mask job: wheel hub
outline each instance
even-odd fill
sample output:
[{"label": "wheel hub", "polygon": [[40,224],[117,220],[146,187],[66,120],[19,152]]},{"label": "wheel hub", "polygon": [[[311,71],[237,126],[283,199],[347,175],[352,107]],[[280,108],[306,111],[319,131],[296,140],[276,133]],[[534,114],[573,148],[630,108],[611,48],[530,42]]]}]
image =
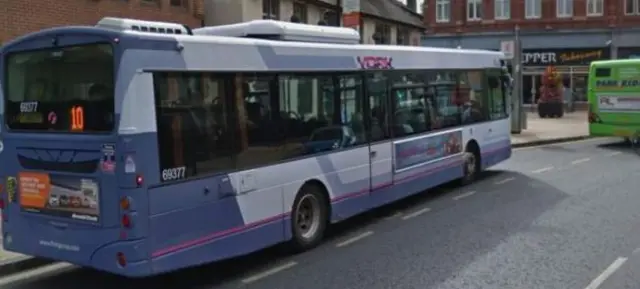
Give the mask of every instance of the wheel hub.
[{"label": "wheel hub", "polygon": [[306,195],[299,201],[298,206],[296,210],[295,223],[296,229],[300,234],[302,238],[308,239],[312,238],[317,232],[320,225],[320,202],[315,196],[311,195]]}]

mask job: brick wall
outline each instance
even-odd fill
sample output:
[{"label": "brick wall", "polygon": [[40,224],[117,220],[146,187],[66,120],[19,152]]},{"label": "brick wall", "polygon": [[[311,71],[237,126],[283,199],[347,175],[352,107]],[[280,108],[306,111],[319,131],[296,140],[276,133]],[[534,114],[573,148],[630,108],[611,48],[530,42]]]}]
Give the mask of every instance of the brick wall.
[{"label": "brick wall", "polygon": [[74,25],[95,25],[101,18],[106,16],[136,18],[147,20],[172,21],[195,27],[199,27],[203,16],[203,0],[189,0],[187,7],[177,7],[171,6],[169,0],[160,0],[154,1],[144,0],[10,0],[3,0],[2,5],[2,13],[0,13],[0,44],[23,34],[55,26]]},{"label": "brick wall", "polygon": [[589,28],[632,27],[640,27],[640,16],[624,16],[624,0],[605,0],[604,15],[597,17],[586,17],[586,0],[574,0],[574,16],[562,19],[556,18],[556,0],[542,0],[542,14],[540,19],[524,19],[524,6],[525,0],[511,0],[511,18],[507,20],[494,20],[494,0],[483,0],[484,19],[480,21],[466,21],[466,0],[451,0],[451,20],[446,23],[436,23],[436,0],[425,0],[427,4],[424,13],[424,21],[429,34],[446,33],[459,33],[489,31],[512,31],[516,24],[523,30],[585,29]]}]

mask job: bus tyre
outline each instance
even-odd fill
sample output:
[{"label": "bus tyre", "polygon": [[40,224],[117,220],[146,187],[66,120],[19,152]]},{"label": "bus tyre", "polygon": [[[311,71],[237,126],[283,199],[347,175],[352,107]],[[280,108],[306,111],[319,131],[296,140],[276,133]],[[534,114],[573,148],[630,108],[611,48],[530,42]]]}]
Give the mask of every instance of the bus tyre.
[{"label": "bus tyre", "polygon": [[292,232],[292,242],[294,247],[294,251],[298,252],[307,250],[316,246],[322,241],[328,222],[328,201],[323,193],[321,188],[316,185],[304,185],[301,189],[296,198],[293,205],[291,218]]},{"label": "bus tyre", "polygon": [[461,185],[466,185],[471,183],[476,180],[480,172],[481,167],[480,160],[480,155],[476,150],[472,149],[467,149],[463,156],[464,160],[464,164],[463,171],[464,169],[464,174],[461,180]]}]

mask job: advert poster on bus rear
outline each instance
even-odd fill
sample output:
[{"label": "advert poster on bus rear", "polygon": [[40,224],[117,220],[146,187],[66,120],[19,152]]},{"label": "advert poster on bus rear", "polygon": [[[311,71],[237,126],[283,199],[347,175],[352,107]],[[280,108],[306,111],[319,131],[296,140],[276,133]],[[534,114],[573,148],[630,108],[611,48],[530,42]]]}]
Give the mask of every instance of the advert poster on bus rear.
[{"label": "advert poster on bus rear", "polygon": [[23,172],[18,174],[18,183],[19,199],[22,210],[29,212],[69,218],[85,221],[98,222],[100,213],[99,208],[99,193],[98,184],[92,179],[51,174],[31,172]]},{"label": "advert poster on bus rear", "polygon": [[462,131],[453,131],[445,133],[418,138],[396,143],[394,144],[395,154],[395,169],[400,170],[424,163],[433,161],[457,154],[462,152]]}]

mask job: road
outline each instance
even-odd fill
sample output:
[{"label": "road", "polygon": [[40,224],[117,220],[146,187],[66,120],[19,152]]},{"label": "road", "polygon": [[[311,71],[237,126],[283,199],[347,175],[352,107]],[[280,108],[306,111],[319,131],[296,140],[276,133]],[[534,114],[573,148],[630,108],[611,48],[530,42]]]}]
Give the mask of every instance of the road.
[{"label": "road", "polygon": [[511,160],[491,170],[478,183],[462,188],[444,187],[356,218],[334,228],[326,242],[315,250],[294,256],[285,254],[277,247],[248,257],[145,280],[128,280],[89,270],[60,265],[1,279],[0,285],[3,289],[88,288],[170,288],[189,289],[193,288],[318,289],[377,289],[432,288],[437,289],[510,288],[527,289],[531,288],[596,289],[640,288],[640,281],[634,280],[633,275],[640,276],[640,158],[612,140],[590,140],[578,142],[517,150]]}]

